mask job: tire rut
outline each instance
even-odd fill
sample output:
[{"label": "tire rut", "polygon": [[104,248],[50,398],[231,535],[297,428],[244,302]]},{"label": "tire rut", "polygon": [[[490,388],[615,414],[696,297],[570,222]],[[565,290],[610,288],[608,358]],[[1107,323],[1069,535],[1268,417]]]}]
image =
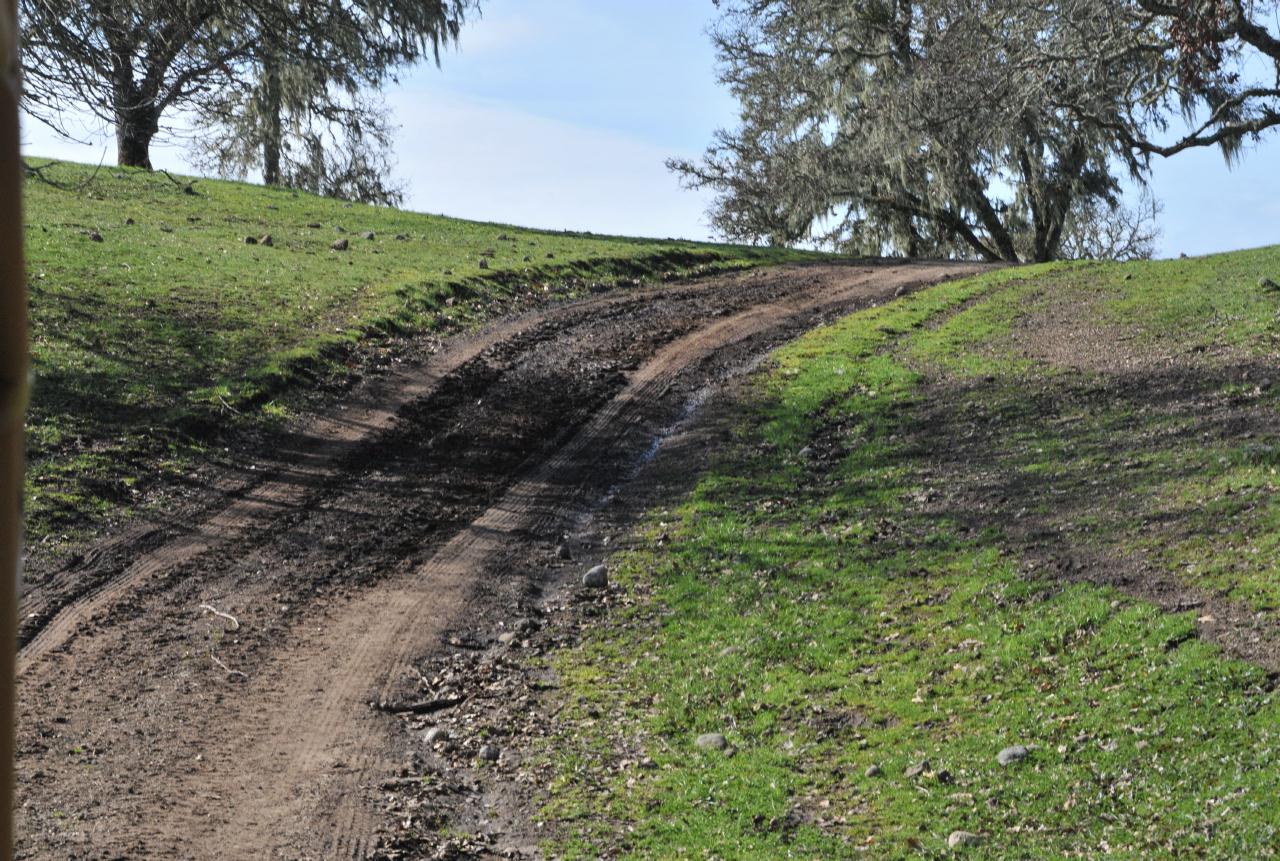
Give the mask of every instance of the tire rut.
[{"label": "tire rut", "polygon": [[[234,517],[219,513],[179,542],[191,556],[137,561],[124,576],[63,611],[24,651],[24,714],[33,720],[22,737],[21,779],[35,809],[23,811],[24,848],[34,857],[117,853],[155,857],[368,857],[378,825],[377,786],[396,771],[399,753],[388,739],[391,721],[367,704],[392,701],[415,685],[413,661],[442,647],[452,630],[491,631],[495,608],[529,585],[530,571],[576,517],[619,479],[678,412],[688,394],[825,316],[891,297],[895,291],[973,270],[946,266],[829,266],[729,277],[697,285],[594,300],[505,324],[437,356],[409,395],[360,422],[359,452],[317,457],[322,477],[305,488],[275,476],[284,504],[259,490]],[[240,600],[242,627],[199,630],[190,610],[213,592]],[[72,808],[83,819],[78,833],[54,833],[49,810]],[[63,740],[75,739],[96,771],[87,772],[57,755]],[[204,651],[248,678],[211,679]],[[92,625],[113,604],[133,608]],[[323,534],[347,526],[334,547]]]}]

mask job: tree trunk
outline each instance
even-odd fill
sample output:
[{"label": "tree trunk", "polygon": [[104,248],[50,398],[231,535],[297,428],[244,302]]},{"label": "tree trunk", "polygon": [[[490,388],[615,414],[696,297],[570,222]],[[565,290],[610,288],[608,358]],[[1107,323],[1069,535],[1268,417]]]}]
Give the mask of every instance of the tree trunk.
[{"label": "tree trunk", "polygon": [[149,156],[149,149],[152,140],[158,132],[159,117],[157,111],[149,105],[131,107],[116,107],[117,162],[120,166],[141,167],[150,170],[152,166]]},{"label": "tree trunk", "polygon": [[281,184],[280,166],[282,143],[282,108],[281,85],[278,66],[273,58],[267,62],[263,77],[262,107],[263,137],[262,143],[263,161],[263,180],[267,186],[276,186]]}]

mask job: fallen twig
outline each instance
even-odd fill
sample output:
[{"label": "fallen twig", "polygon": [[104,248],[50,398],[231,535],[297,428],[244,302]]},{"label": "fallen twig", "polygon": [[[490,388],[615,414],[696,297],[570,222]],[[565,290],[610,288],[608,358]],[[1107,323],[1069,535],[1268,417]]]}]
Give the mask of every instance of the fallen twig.
[{"label": "fallen twig", "polygon": [[199,609],[203,610],[230,622],[232,626],[230,630],[237,630],[241,627],[237,618],[229,614],[219,610],[209,604],[200,604]]},{"label": "fallen twig", "polygon": [[248,681],[248,675],[241,671],[232,669],[219,659],[210,651],[209,655],[211,659],[215,664],[226,672],[230,676],[237,676]]},{"label": "fallen twig", "polygon": [[402,704],[378,702],[370,704],[376,710],[392,714],[429,714],[455,707],[466,701],[467,697],[446,697],[412,703]]},{"label": "fallen twig", "polygon": [[198,194],[193,187],[196,180],[192,180],[185,184],[174,177],[166,170],[161,169],[158,171],[168,178],[172,183],[181,188],[183,193],[194,196]]},{"label": "fallen twig", "polygon": [[223,407],[234,414],[238,415],[242,415],[241,411],[237,409],[230,404],[219,394],[218,399]]},{"label": "fallen twig", "polygon": [[71,185],[54,180],[45,175],[43,171],[63,163],[55,160],[41,165],[33,165],[22,159],[22,166],[27,177],[34,177],[44,183],[61,190],[73,192],[80,192],[90,185],[97,176],[103,165],[106,154],[104,150],[103,157],[90,175],[79,184]]}]

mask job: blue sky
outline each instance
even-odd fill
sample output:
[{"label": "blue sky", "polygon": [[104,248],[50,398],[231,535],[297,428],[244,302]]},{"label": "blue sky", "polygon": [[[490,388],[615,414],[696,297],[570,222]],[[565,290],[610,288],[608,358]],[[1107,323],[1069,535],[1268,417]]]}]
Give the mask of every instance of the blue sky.
[{"label": "blue sky", "polygon": [[[542,227],[583,229],[602,233],[709,238],[704,212],[710,198],[704,193],[683,190],[662,164],[667,157],[699,155],[717,127],[734,124],[735,103],[715,82],[713,53],[705,31],[716,12],[710,0],[651,0],[645,4],[613,0],[494,0],[463,32],[460,49],[444,54],[441,69],[428,65],[411,71],[386,94],[400,128],[396,143],[397,175],[409,185],[408,206],[417,210]],[[1280,242],[1280,136],[1278,132],[1229,171],[1216,151],[1193,151],[1156,163],[1151,186],[1164,203],[1160,255],[1197,254]],[[109,141],[86,147],[69,146],[32,124],[26,134],[28,152],[92,161],[115,154]],[[184,168],[181,147],[171,145],[153,154],[158,166]]]}]

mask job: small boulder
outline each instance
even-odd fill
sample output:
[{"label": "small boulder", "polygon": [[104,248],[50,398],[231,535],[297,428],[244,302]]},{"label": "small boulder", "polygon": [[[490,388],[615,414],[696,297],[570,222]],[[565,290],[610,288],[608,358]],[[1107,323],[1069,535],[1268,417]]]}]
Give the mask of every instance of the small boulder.
[{"label": "small boulder", "polygon": [[518,639],[519,635],[513,631],[507,631],[499,635],[497,639],[499,643],[505,646],[512,646]]},{"label": "small boulder", "polygon": [[923,760],[907,767],[904,771],[904,776],[908,778],[914,778],[920,776],[930,768],[930,764],[928,760]]},{"label": "small boulder", "polygon": [[597,589],[602,589],[608,587],[608,568],[604,565],[597,565],[585,572],[582,578],[582,585],[588,588]]},{"label": "small boulder", "polygon": [[367,231],[362,234],[362,239],[373,241],[376,237],[376,233],[373,231]]},{"label": "small boulder", "polygon": [[882,774],[882,770],[876,763],[868,766],[863,775],[868,778],[874,778],[879,776]]},{"label": "small boulder", "polygon": [[334,241],[330,246],[333,251],[346,251],[349,247],[349,242],[346,238],[342,238]]},{"label": "small boulder", "polygon": [[953,849],[967,846],[976,845],[982,842],[982,837],[974,833],[961,830],[952,831],[947,840],[947,844],[949,848]]},{"label": "small boulder", "polygon": [[448,741],[449,737],[448,731],[442,727],[432,727],[423,734],[423,742],[429,745]]},{"label": "small boulder", "polygon": [[723,734],[719,733],[705,733],[696,737],[695,744],[699,749],[708,750],[723,751],[728,747],[727,740]]},{"label": "small boulder", "polygon": [[500,749],[496,746],[490,744],[486,744],[481,747],[478,754],[480,760],[491,762],[496,762],[500,759],[501,753]]},{"label": "small boulder", "polygon": [[1002,766],[1007,766],[1022,761],[1029,755],[1030,749],[1023,745],[1014,745],[1002,749],[997,755],[997,761]]}]

